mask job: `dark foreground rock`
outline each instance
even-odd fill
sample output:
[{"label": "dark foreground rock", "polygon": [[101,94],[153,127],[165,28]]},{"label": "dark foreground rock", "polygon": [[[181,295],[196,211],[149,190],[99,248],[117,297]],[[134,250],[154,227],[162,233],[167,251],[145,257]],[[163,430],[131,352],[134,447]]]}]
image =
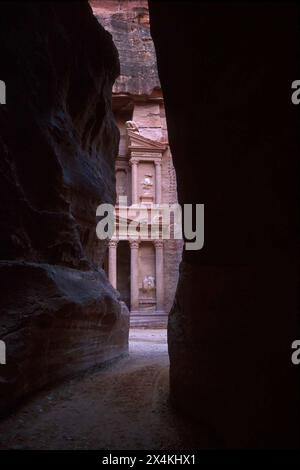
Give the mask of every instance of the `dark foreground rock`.
[{"label": "dark foreground rock", "polygon": [[40,3],[1,3],[0,26],[1,50],[0,79],[6,81],[7,105],[0,105],[0,188],[1,206],[0,283],[1,287],[0,310],[0,339],[6,342],[8,364],[0,366],[1,399],[0,412],[4,413],[22,397],[52,382],[118,357],[128,350],[128,312],[119,302],[102,269],[106,244],[96,238],[96,207],[103,202],[115,203],[114,159],[118,148],[119,134],[111,113],[111,91],[113,83],[119,73],[118,55],[110,35],[99,25],[86,2],[74,2],[70,8],[70,4]]},{"label": "dark foreground rock", "polygon": [[299,196],[298,188],[299,126],[296,118],[298,111],[291,103],[291,83],[299,74],[299,43],[298,26],[299,10],[295,4],[249,5],[182,2],[154,2],[149,1],[151,30],[156,48],[159,73],[165,100],[170,144],[177,174],[179,203],[205,203],[205,240],[203,250],[184,252],[176,298],[169,320],[170,383],[172,404],[190,417],[207,424],[215,434],[217,447],[299,447],[299,368],[291,363],[291,343],[300,337],[299,324],[299,261],[298,232]]}]

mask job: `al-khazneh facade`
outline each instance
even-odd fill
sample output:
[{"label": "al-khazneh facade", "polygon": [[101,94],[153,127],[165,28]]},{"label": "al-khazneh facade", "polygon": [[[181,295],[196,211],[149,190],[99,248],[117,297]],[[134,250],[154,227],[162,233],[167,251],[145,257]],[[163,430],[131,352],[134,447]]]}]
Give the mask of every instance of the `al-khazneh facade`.
[{"label": "al-khazneh facade", "polygon": [[[111,33],[119,53],[121,73],[114,86],[113,93],[113,110],[120,133],[119,153],[116,157],[117,223],[126,224],[130,222],[130,215],[122,216],[122,207],[119,203],[120,197],[127,197],[128,205],[142,204],[149,207],[154,204],[173,204],[177,202],[176,176],[169,147],[164,103],[157,72],[155,51],[150,32],[147,2],[143,1],[95,1],[91,2],[94,13],[103,26]],[[120,299],[126,303],[131,313],[131,324],[150,325],[165,325],[174,297],[178,275],[178,268],[181,257],[182,240],[161,240],[152,238],[147,235],[136,238],[115,236],[110,240],[105,268],[112,284],[120,293]],[[134,209],[130,210],[135,216]]]}]

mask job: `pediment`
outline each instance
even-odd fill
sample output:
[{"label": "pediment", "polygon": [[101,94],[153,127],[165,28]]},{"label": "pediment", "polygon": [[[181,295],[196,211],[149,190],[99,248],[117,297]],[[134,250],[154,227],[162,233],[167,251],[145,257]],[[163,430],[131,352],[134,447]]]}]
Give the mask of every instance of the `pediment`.
[{"label": "pediment", "polygon": [[166,143],[159,142],[145,137],[136,132],[129,129],[128,128],[129,149],[132,150],[137,151],[139,150],[153,152],[161,152],[165,151],[167,147]]}]

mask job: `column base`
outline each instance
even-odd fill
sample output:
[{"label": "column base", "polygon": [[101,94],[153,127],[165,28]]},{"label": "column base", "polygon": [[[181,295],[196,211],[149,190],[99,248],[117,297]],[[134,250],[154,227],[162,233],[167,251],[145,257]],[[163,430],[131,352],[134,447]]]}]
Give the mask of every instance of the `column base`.
[{"label": "column base", "polygon": [[168,314],[163,311],[157,311],[150,314],[145,313],[138,311],[130,311],[130,327],[157,328],[167,328],[168,318]]},{"label": "column base", "polygon": [[137,310],[131,310],[130,312],[130,316],[142,315],[141,314],[141,312]]}]

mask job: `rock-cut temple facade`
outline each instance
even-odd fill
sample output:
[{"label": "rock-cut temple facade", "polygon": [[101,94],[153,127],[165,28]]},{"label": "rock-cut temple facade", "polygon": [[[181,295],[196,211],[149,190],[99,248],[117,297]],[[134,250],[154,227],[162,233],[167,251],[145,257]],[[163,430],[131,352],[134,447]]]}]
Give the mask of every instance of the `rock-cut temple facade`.
[{"label": "rock-cut temple facade", "polygon": [[[162,205],[177,204],[176,176],[169,147],[164,102],[157,71],[155,51],[150,32],[148,6],[146,1],[91,1],[94,14],[101,23],[112,35],[119,53],[121,72],[113,88],[113,111],[120,133],[119,151],[115,162],[117,200],[116,209],[116,231],[109,243],[107,257],[104,267],[111,283],[119,292],[121,301],[125,302],[130,312],[130,320],[132,325],[165,325],[175,294],[182,249],[182,240],[173,238],[174,233],[171,219],[170,238],[163,238],[162,234],[164,221],[161,216],[159,209],[151,216],[148,209]],[[133,236],[127,231],[132,220],[144,221],[144,228],[138,236]]]}]

